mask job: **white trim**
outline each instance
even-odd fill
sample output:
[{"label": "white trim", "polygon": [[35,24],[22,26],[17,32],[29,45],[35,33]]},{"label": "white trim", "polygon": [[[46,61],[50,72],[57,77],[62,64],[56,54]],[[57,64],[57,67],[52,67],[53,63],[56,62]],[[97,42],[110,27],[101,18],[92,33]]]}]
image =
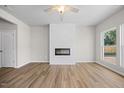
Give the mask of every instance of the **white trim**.
[{"label": "white trim", "polygon": [[32,62],[25,63],[21,65],[15,67],[15,68],[19,68],[24,66],[30,63],[49,63],[49,61],[30,61]]},{"label": "white trim", "polygon": [[50,63],[50,65],[75,65],[77,63]]},{"label": "white trim", "polygon": [[124,76],[124,68],[117,66],[116,66],[112,64],[106,63],[108,62],[103,62],[97,61],[96,63],[105,67],[123,76]]},{"label": "white trim", "polygon": [[49,63],[49,61],[32,61],[29,63]]},{"label": "white trim", "polygon": [[15,68],[19,68],[24,66],[30,63],[31,62],[26,62],[28,63],[25,63],[21,65],[15,67]]},{"label": "white trim", "polygon": [[123,67],[124,67],[124,38],[123,40],[124,36],[124,24],[121,24],[120,29],[121,27],[120,34],[120,39],[121,37],[120,42],[120,66]]},{"label": "white trim", "polygon": [[115,26],[110,28],[109,28],[103,31],[103,33],[110,32],[112,30],[116,30],[117,28],[117,26]]},{"label": "white trim", "polygon": [[95,63],[97,61],[78,61],[75,63]]}]

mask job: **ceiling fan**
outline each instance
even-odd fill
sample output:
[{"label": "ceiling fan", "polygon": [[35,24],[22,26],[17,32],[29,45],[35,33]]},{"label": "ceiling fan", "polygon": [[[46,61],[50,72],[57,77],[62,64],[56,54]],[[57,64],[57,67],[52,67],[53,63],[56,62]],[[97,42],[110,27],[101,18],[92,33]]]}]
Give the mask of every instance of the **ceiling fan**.
[{"label": "ceiling fan", "polygon": [[3,7],[11,11],[13,11],[13,10],[9,4],[9,6],[7,5],[3,5]]},{"label": "ceiling fan", "polygon": [[79,11],[79,9],[69,5],[55,5],[51,6],[51,7],[44,10],[46,12],[50,12],[54,11],[59,13],[60,15],[61,21],[63,21],[63,17],[64,13],[69,12],[78,13]]}]

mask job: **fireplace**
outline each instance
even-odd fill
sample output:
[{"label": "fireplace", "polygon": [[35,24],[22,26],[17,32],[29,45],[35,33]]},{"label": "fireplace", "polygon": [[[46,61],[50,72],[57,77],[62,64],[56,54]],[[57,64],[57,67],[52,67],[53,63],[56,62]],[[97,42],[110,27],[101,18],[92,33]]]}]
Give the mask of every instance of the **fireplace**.
[{"label": "fireplace", "polygon": [[70,48],[55,48],[55,55],[70,55]]}]

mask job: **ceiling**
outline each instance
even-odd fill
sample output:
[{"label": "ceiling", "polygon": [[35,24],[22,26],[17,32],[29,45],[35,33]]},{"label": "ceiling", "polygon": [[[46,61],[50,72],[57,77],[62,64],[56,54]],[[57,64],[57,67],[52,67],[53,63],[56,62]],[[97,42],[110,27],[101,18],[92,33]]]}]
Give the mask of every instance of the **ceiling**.
[{"label": "ceiling", "polygon": [[8,8],[5,7],[1,5],[0,8],[1,8],[13,15],[24,22],[30,25],[43,25],[55,23],[69,23],[75,24],[90,25],[96,25],[98,24],[104,20],[109,17],[113,14],[117,12],[123,8],[123,6],[121,5],[75,5],[73,6],[79,9],[79,12],[77,13],[68,12],[64,14],[64,17],[63,22],[60,19],[60,17],[58,13],[54,12],[49,13],[45,12],[44,13],[44,9],[48,8],[51,6],[49,5],[9,5]]}]

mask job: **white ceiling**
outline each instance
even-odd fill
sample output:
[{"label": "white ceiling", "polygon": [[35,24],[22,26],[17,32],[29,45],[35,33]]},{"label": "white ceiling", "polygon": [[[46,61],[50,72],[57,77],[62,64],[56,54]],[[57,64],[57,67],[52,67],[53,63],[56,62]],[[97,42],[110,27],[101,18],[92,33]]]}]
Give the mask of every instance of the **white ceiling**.
[{"label": "white ceiling", "polygon": [[[82,5],[78,6],[80,5],[75,6],[77,5],[73,6],[79,8],[80,11],[77,13],[73,13],[71,12],[65,13],[63,23],[71,23],[75,24],[90,25],[96,25],[101,22],[105,19],[109,17],[113,14],[117,12],[123,8],[123,6],[111,5]],[[54,23],[61,23],[61,21],[59,16],[60,15],[54,12],[50,13],[43,12],[45,11],[43,10],[51,6],[47,5],[12,5],[10,6],[9,4],[8,8],[6,8],[2,6],[0,6],[0,8],[1,8],[13,15],[24,22],[30,25],[42,25]]]}]

